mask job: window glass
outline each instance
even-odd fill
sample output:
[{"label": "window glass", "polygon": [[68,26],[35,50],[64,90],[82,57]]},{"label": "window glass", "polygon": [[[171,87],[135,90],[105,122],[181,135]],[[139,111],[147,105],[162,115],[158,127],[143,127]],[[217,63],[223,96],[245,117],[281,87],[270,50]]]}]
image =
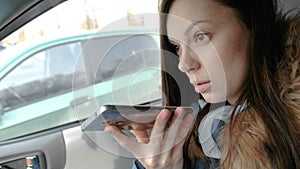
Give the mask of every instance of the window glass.
[{"label": "window glass", "polygon": [[[111,38],[100,38],[93,41],[93,44],[86,44],[88,45],[92,45],[92,52],[96,53],[96,56],[92,55],[91,62],[95,62],[95,57],[97,63],[96,67],[95,82],[98,82],[112,79],[113,77],[116,78],[123,75],[136,72],[142,68],[152,66],[159,67],[159,58],[156,52],[154,52],[152,57],[148,56],[147,58],[147,51],[153,49],[157,50],[159,46],[155,40],[151,36],[147,35],[135,35],[133,36],[118,36]],[[99,46],[104,46],[103,52],[99,52]]]},{"label": "window glass", "polygon": [[2,112],[3,113],[13,108],[29,102],[37,98],[44,97],[45,93],[41,83],[45,78],[45,63],[46,59],[44,51],[37,54],[20,64],[5,77],[1,80],[0,87],[0,93]]},{"label": "window glass", "polygon": [[[74,70],[76,62],[78,58],[78,51],[80,47],[80,43],[75,43],[59,46],[42,51],[30,57],[19,65],[14,69],[5,77],[1,80],[0,87],[0,93],[2,112],[3,113],[17,107],[31,103],[31,102],[40,100],[50,96],[56,95],[63,92],[70,91],[72,87],[73,70]],[[80,75],[86,78],[86,79],[80,79],[80,82],[75,82],[75,87],[79,87],[79,85],[87,84],[87,79],[85,75],[85,71],[82,65],[77,69],[76,76]]]},{"label": "window glass", "polygon": [[[0,57],[5,58],[1,60],[0,85],[0,141],[14,138],[58,127],[83,120],[96,111],[101,105],[110,103],[121,104],[141,104],[161,99],[160,87],[160,72],[159,41],[157,32],[158,19],[148,18],[147,13],[157,13],[157,1],[141,0],[137,1],[133,0],[68,0],[33,20],[16,31],[1,42],[7,48],[0,53]],[[122,26],[110,30],[110,24],[122,19]],[[33,43],[36,39],[39,43]]]},{"label": "window glass", "polygon": [[[75,99],[74,106],[78,115],[79,119],[83,119],[99,109],[103,104],[142,104],[156,100],[161,98],[161,92],[155,95],[152,93],[159,91],[161,84],[159,48],[158,39],[159,38],[157,34],[149,32],[141,35],[131,34],[117,35],[97,38],[97,37],[92,38],[85,42],[83,42],[82,55],[84,58],[89,73],[92,86],[84,91],[73,90],[73,94]],[[87,111],[87,108],[82,104],[89,99],[89,107],[90,111]],[[141,76],[141,74],[146,74],[148,75]]]}]

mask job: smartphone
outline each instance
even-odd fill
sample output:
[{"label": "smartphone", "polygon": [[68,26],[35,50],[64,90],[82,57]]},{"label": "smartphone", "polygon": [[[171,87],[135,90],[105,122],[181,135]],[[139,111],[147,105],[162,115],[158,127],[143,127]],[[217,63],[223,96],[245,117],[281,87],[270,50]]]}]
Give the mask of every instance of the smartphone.
[{"label": "smartphone", "polygon": [[[170,110],[173,115],[177,107],[173,106],[169,106],[135,105],[102,105],[99,110],[94,113],[87,119],[81,124],[82,130],[89,131],[103,131],[106,125],[113,125],[117,127],[122,130],[145,130],[150,129],[153,127],[156,117],[162,109],[166,109]],[[194,113],[194,109],[191,107],[183,107],[186,113]]]}]

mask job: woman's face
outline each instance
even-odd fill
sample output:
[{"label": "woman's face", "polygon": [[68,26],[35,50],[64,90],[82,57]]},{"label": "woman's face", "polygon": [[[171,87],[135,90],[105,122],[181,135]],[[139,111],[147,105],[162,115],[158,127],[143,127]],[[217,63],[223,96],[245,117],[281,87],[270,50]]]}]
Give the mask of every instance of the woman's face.
[{"label": "woman's face", "polygon": [[167,34],[170,42],[174,45],[180,60],[178,67],[183,72],[189,77],[190,82],[194,87],[196,92],[201,94],[208,102],[218,102],[227,100],[229,103],[234,104],[240,93],[246,79],[248,68],[246,53],[248,42],[248,35],[246,30],[239,21],[232,10],[211,0],[176,0],[171,7],[166,24],[167,28]]}]

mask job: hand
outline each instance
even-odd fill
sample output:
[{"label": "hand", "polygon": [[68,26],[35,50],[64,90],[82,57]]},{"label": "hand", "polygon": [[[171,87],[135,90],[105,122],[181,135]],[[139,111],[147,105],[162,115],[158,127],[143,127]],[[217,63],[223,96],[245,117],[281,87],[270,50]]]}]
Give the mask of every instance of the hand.
[{"label": "hand", "polygon": [[150,138],[147,131],[130,131],[135,135],[137,140],[130,137],[123,133],[121,130],[114,126],[106,126],[105,131],[111,134],[115,139],[121,145],[128,150],[143,164],[145,168],[150,169],[182,169],[183,165],[183,146],[187,135],[193,125],[193,120],[194,118],[192,113],[185,114],[184,109],[180,108],[177,108],[173,117],[171,120],[171,124],[167,130],[166,125],[171,114],[170,110],[162,110],[157,117],[151,133]]}]

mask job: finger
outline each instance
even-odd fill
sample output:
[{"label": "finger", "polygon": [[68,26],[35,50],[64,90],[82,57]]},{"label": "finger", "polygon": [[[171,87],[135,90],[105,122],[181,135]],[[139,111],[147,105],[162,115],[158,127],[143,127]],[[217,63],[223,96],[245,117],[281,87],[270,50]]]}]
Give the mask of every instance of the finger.
[{"label": "finger", "polygon": [[112,135],[115,140],[122,146],[126,149],[134,154],[136,154],[136,150],[137,152],[139,149],[139,143],[135,140],[131,138],[125,134],[119,129],[115,126],[112,126],[110,125],[105,127],[104,131]]},{"label": "finger", "polygon": [[[170,168],[170,165],[175,165],[182,166],[183,160],[183,149],[184,141],[182,141],[174,147],[173,148],[173,149],[169,151],[156,156],[151,156],[137,157],[138,160],[142,163],[144,167],[149,168],[159,168],[157,167],[164,168]],[[181,162],[181,165],[180,164]]]},{"label": "finger", "polygon": [[172,150],[172,154],[171,155],[172,159],[164,159],[170,161],[171,161],[175,163],[180,163],[178,162],[183,161],[183,147],[185,143],[185,140],[183,140],[177,144]]},{"label": "finger", "polygon": [[[186,141],[182,140],[183,141],[173,147],[171,150],[161,155],[159,159],[160,163],[166,166],[169,166],[171,162],[173,164],[178,164],[183,162],[183,147],[185,142]],[[181,164],[180,166],[182,166]]]},{"label": "finger", "polygon": [[175,139],[175,144],[177,144],[181,142],[181,141],[186,139],[187,136],[191,130],[194,124],[194,118],[195,118],[193,114],[191,113],[189,113],[185,115],[181,125],[178,131],[177,136]]},{"label": "finger", "polygon": [[193,125],[193,121],[194,117],[192,113],[185,114],[184,110],[180,108],[180,109],[176,110],[176,118],[174,122],[165,135],[163,142],[166,143],[163,148],[162,152],[169,152],[163,154],[160,159],[164,163],[168,161],[179,162],[182,160],[183,148],[183,146],[187,137],[186,137],[190,131]]},{"label": "finger", "polygon": [[159,114],[156,119],[152,130],[151,135],[150,141],[152,145],[157,145],[162,143],[162,141],[164,134],[166,126],[167,123],[170,117],[171,113],[169,110],[165,109],[159,113]]},{"label": "finger", "polygon": [[136,139],[137,137],[138,142],[144,143],[148,143],[149,141],[149,136],[147,131],[143,131],[131,130],[130,132],[135,135]]},{"label": "finger", "polygon": [[177,135],[178,132],[180,127],[183,127],[181,126],[184,122],[183,120],[185,113],[185,112],[183,108],[177,108],[175,112],[174,117],[173,117],[171,125],[165,133],[164,140],[163,142],[165,143],[163,147],[163,152],[167,151],[171,149],[175,146],[175,142]]},{"label": "finger", "polygon": [[178,115],[178,109],[181,107],[176,108],[176,109],[173,116],[171,121],[170,126],[174,123]]},{"label": "finger", "polygon": [[165,109],[159,113],[159,114],[156,119],[152,130],[150,139],[149,144],[149,146],[153,148],[150,151],[152,152],[148,153],[152,155],[150,156],[156,156],[160,154],[161,154],[161,148],[163,144],[164,131],[168,120],[170,117],[171,112],[169,110]]},{"label": "finger", "polygon": [[151,133],[151,137],[154,136],[156,136],[162,134],[164,131],[169,118],[170,118],[171,112],[169,110],[165,109],[163,110],[162,110],[159,114],[156,119]]}]

